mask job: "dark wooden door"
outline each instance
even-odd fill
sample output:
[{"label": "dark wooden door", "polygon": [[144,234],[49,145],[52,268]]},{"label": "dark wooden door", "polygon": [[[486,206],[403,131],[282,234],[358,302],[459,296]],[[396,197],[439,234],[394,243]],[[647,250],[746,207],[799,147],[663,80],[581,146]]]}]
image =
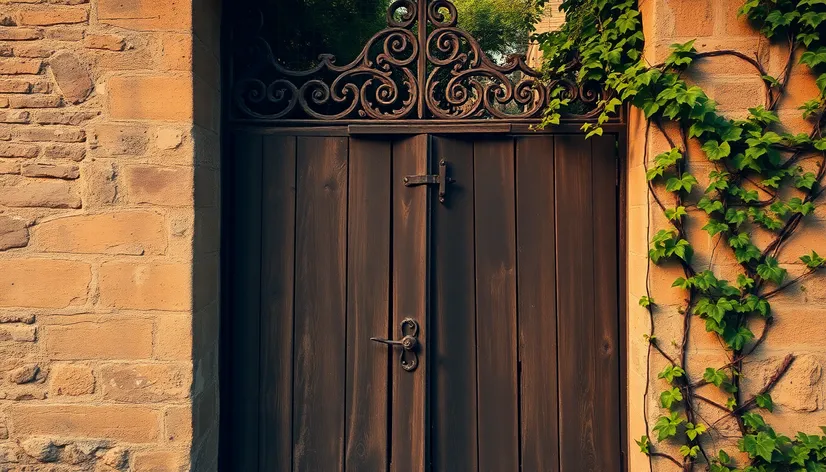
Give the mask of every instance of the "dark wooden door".
[{"label": "dark wooden door", "polygon": [[[234,134],[236,204],[234,208],[233,309],[229,317],[232,345],[230,371],[231,447],[233,470],[288,471],[620,471],[620,395],[616,146],[613,136],[586,141],[579,135],[362,137],[238,132]],[[405,186],[405,177],[435,174],[443,160],[452,183],[440,203],[437,185]],[[374,337],[396,340],[411,332],[407,318],[418,324],[413,352],[371,341]]]}]

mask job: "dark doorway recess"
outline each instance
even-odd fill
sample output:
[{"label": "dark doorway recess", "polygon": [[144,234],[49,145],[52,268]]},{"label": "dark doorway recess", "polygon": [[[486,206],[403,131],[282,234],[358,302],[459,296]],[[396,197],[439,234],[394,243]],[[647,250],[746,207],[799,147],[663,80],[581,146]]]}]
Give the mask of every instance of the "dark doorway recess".
[{"label": "dark doorway recess", "polygon": [[586,141],[578,129],[602,99],[599,91],[571,84],[571,96],[581,102],[582,115],[566,117],[562,125],[539,132],[532,129],[548,98],[548,90],[518,57],[502,67],[489,61],[472,38],[455,27],[450,1],[394,1],[385,30],[376,34],[357,61],[343,66],[323,62],[303,73],[284,68],[255,34],[228,35],[232,52],[226,133],[225,272],[228,291],[222,326],[221,468],[227,471],[367,471],[615,472],[624,468],[625,420],[625,344],[622,174],[618,171],[624,154],[624,126],[621,120],[606,124],[606,134]]}]

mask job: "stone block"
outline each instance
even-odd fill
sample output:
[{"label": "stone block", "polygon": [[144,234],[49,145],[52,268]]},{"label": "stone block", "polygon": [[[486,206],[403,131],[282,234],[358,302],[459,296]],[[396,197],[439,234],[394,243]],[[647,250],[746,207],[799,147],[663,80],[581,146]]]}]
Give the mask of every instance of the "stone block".
[{"label": "stone block", "polygon": [[80,364],[58,364],[51,368],[50,376],[49,392],[50,396],[77,396],[91,394],[95,391],[95,378],[91,369],[87,366]]},{"label": "stone block", "polygon": [[194,204],[193,185],[193,169],[186,167],[129,166],[125,170],[125,179],[127,187],[127,197],[130,202],[136,204],[151,204],[167,206],[190,206]]},{"label": "stone block", "polygon": [[38,259],[15,259],[13,260],[0,260],[0,306],[9,307],[62,308],[72,305],[79,305],[85,303],[91,278],[90,264],[77,261]]},{"label": "stone block", "polygon": [[138,119],[172,121],[190,121],[193,117],[193,83],[191,77],[163,77],[141,76],[139,77],[112,77],[108,84],[108,104],[111,117],[117,119]]},{"label": "stone block", "polygon": [[192,277],[190,265],[181,263],[150,263],[110,262],[101,266],[99,279],[100,303],[110,307],[131,309],[176,311],[188,309],[192,302]]},{"label": "stone block", "polygon": [[107,364],[100,368],[99,372],[102,397],[106,400],[135,403],[150,403],[179,400],[188,398],[192,381],[191,369],[181,365],[157,364],[131,364]]},{"label": "stone block", "polygon": [[34,227],[32,236],[34,244],[41,250],[47,252],[90,253],[134,255],[159,255],[164,253],[167,245],[163,216],[153,212],[141,211],[122,211],[122,212],[93,215],[75,215],[46,221]]},{"label": "stone block", "polygon": [[8,415],[13,425],[13,431],[19,435],[45,435],[60,437],[79,437],[115,440],[137,443],[146,443],[155,441],[159,434],[159,413],[151,408],[117,405],[96,406],[90,405],[37,405],[15,404],[9,410]]},{"label": "stone block", "polygon": [[21,179],[17,178],[0,179],[0,205],[22,208],[31,207],[56,208],[81,208],[81,200],[76,190],[70,182],[51,179]]},{"label": "stone block", "polygon": [[34,26],[50,26],[64,24],[72,24],[83,23],[88,20],[88,10],[83,7],[49,7],[51,8],[40,10],[27,10],[21,11],[19,16],[21,25]]},{"label": "stone block", "polygon": [[109,319],[101,321],[78,321],[71,324],[42,326],[40,338],[46,355],[55,360],[125,359],[147,359],[151,355],[153,325],[151,320],[139,319]]}]

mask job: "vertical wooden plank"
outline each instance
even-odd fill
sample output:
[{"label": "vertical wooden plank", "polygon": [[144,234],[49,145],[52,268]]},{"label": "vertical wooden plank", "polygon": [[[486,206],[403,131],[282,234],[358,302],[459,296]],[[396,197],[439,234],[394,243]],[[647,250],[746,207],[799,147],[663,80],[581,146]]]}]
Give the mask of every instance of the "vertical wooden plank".
[{"label": "vertical wooden plank", "polygon": [[233,436],[231,452],[233,465],[241,470],[256,470],[258,466],[259,379],[259,342],[261,255],[261,202],[262,138],[260,134],[238,132],[233,134],[234,186],[237,190],[232,213],[233,223],[238,229],[238,234],[245,235],[243,242],[233,245],[232,269],[235,276],[232,311],[229,316],[232,353],[231,359],[232,391],[231,416]]},{"label": "vertical wooden plank", "polygon": [[593,273],[594,266],[591,143],[579,135],[559,135],[555,139],[557,227],[557,304],[558,322],[560,471],[567,472],[586,470],[601,470],[596,456],[594,411],[596,390],[594,348],[594,331],[595,327]]},{"label": "vertical wooden plank", "polygon": [[292,466],[292,366],[293,340],[293,315],[295,235],[295,190],[296,138],[292,136],[265,136],[264,141],[262,173],[263,177],[262,255],[260,356],[261,360],[260,393],[261,403],[259,445],[261,471],[290,470]]},{"label": "vertical wooden plank", "polygon": [[474,145],[476,262],[477,370],[479,471],[519,471],[517,374],[516,309],[516,262],[514,164],[514,141],[510,139],[477,140]]},{"label": "vertical wooden plank", "polygon": [[520,371],[520,397],[522,470],[552,472],[559,471],[557,372],[555,200],[553,137],[549,136],[517,137],[516,156],[517,221],[518,319]]},{"label": "vertical wooden plank", "polygon": [[598,460],[598,470],[621,470],[620,393],[618,288],[618,232],[617,157],[616,139],[613,135],[592,138],[592,200],[594,204],[594,260],[593,275],[595,326],[593,351],[596,359],[595,371],[595,407],[594,416],[596,436],[596,456]]},{"label": "vertical wooden plank", "polygon": [[430,386],[433,409],[431,413],[431,428],[432,465],[434,471],[477,471],[476,335],[474,233],[474,216],[473,145],[471,141],[433,137],[433,163],[443,159],[447,160],[449,176],[457,180],[449,188],[446,203],[433,205],[433,238],[432,257],[433,269],[432,290],[433,310],[430,322],[431,359]]},{"label": "vertical wooden plank", "polygon": [[428,335],[427,313],[428,305],[428,240],[429,236],[428,219],[431,190],[425,187],[405,187],[402,183],[405,176],[428,173],[429,138],[425,135],[418,135],[393,143],[393,213],[392,252],[393,256],[392,279],[392,331],[398,338],[400,323],[407,317],[417,320],[421,327],[419,335],[419,367],[413,372],[405,372],[398,363],[398,352],[394,352],[392,384],[391,453],[391,472],[421,472],[425,470],[428,457],[426,436],[427,400],[426,384],[428,365],[427,339]]},{"label": "vertical wooden plank", "polygon": [[352,472],[365,471],[383,471],[387,469],[388,375],[388,353],[386,347],[369,341],[372,336],[387,338],[396,334],[389,332],[391,189],[391,144],[386,140],[350,139],[349,175],[347,319],[345,469]]},{"label": "vertical wooden plank", "polygon": [[293,401],[293,471],[334,471],[343,469],[346,308],[347,171],[347,138],[299,137],[297,149],[297,198],[295,298],[295,338]]}]

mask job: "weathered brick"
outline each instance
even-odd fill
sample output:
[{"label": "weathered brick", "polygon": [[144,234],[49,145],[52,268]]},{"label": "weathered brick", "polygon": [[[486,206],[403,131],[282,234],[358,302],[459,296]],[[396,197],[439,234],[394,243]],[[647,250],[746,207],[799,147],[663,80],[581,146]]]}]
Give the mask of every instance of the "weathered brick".
[{"label": "weathered brick", "polygon": [[50,56],[54,53],[54,48],[40,43],[27,43],[24,45],[16,45],[14,48],[14,55],[18,57],[31,58],[46,58]]},{"label": "weathered brick", "polygon": [[181,167],[128,166],[125,171],[125,178],[127,185],[127,197],[130,202],[140,204],[146,203],[171,206],[187,206],[193,204],[193,169]]},{"label": "weathered brick", "polygon": [[162,360],[185,360],[191,358],[193,349],[192,344],[192,317],[189,315],[166,315],[158,318],[154,349],[154,358]]},{"label": "weathered brick", "polygon": [[56,95],[14,95],[9,97],[9,103],[12,108],[56,108],[62,106],[62,101],[60,97]]},{"label": "weathered brick", "polygon": [[77,396],[95,393],[95,378],[91,369],[87,366],[80,364],[58,364],[51,367],[50,375],[49,392],[50,396]]},{"label": "weathered brick", "polygon": [[189,406],[182,406],[180,407],[172,407],[167,410],[164,415],[165,431],[165,437],[168,442],[187,443],[192,440],[192,408]]},{"label": "weathered brick", "polygon": [[191,77],[112,77],[108,84],[108,103],[110,114],[114,119],[138,119],[184,121],[190,121],[193,117],[193,90]]},{"label": "weathered brick", "polygon": [[1,96],[0,97],[0,108],[6,108],[9,106],[9,102],[7,97]]},{"label": "weathered brick", "polygon": [[30,122],[30,113],[27,111],[11,111],[7,112],[0,112],[0,122],[5,123],[24,124]]},{"label": "weathered brick", "polygon": [[99,276],[100,302],[104,306],[133,309],[151,309],[175,311],[188,309],[191,303],[192,274],[190,265],[181,263],[149,263],[109,262],[101,265]]},{"label": "weathered brick", "polygon": [[67,5],[73,5],[88,4],[90,0],[48,0],[48,2],[52,4]]},{"label": "weathered brick", "polygon": [[43,151],[44,157],[51,159],[69,159],[78,162],[84,159],[86,151],[85,146],[78,144],[49,144],[45,146]]},{"label": "weathered brick", "polygon": [[159,412],[150,408],[116,405],[97,406],[87,405],[36,405],[16,404],[9,409],[8,416],[12,425],[11,430],[17,435],[40,435],[94,438],[141,443],[154,442],[159,434]]},{"label": "weathered brick", "polygon": [[113,156],[126,155],[141,155],[145,154],[148,148],[150,137],[148,128],[139,126],[99,125],[94,128],[90,134],[89,144],[91,149],[100,149],[104,152]]},{"label": "weathered brick", "polygon": [[82,41],[84,37],[84,32],[82,29],[60,28],[50,28],[45,30],[45,38],[58,41],[77,42]]},{"label": "weathered brick", "polygon": [[134,30],[187,30],[191,29],[191,1],[181,0],[170,0],[162,2],[152,2],[144,1],[138,2],[126,0],[100,0],[98,4],[98,18],[100,22]]},{"label": "weathered brick", "polygon": [[9,381],[16,384],[22,384],[31,382],[37,379],[40,369],[37,364],[28,364],[15,369],[9,372],[8,377]]},{"label": "weathered brick", "polygon": [[43,62],[39,60],[26,59],[8,58],[6,59],[0,59],[0,75],[39,74]]},{"label": "weathered brick", "polygon": [[13,306],[39,308],[62,308],[72,305],[82,304],[86,301],[88,287],[91,280],[91,270],[89,264],[76,261],[37,259],[16,259],[14,260],[0,260],[0,306]]},{"label": "weathered brick", "polygon": [[73,208],[81,208],[81,200],[74,187],[67,181],[48,179],[11,179],[7,177],[0,181],[0,205],[15,207]]},{"label": "weathered brick", "polygon": [[35,316],[31,314],[10,314],[6,313],[4,314],[0,314],[0,323],[18,323],[33,324],[35,321]]},{"label": "weathered brick", "polygon": [[31,142],[51,142],[76,143],[85,141],[86,137],[85,131],[81,129],[66,129],[62,128],[38,127],[36,128],[26,128],[18,129],[15,133],[15,138],[20,141]]},{"label": "weathered brick", "polygon": [[74,24],[86,22],[88,19],[88,10],[82,7],[78,8],[68,7],[49,7],[51,8],[40,10],[26,10],[19,12],[20,24],[32,26],[49,26],[63,24]]},{"label": "weathered brick", "polygon": [[6,216],[0,216],[0,251],[4,251],[13,248],[25,247],[29,241],[29,235],[28,226],[24,220],[19,219]]},{"label": "weathered brick", "polygon": [[99,49],[115,51],[122,51],[125,46],[124,38],[120,36],[109,34],[89,34],[84,39],[84,47],[91,49]]},{"label": "weathered brick", "polygon": [[50,58],[49,63],[57,83],[62,93],[65,100],[70,103],[77,104],[85,101],[94,88],[94,84],[88,71],[75,55],[69,52],[61,52]]},{"label": "weathered brick", "polygon": [[74,112],[60,111],[36,111],[32,120],[35,123],[47,125],[65,125],[78,126],[91,119],[97,117],[100,113],[96,111],[78,111]]},{"label": "weathered brick", "polygon": [[22,175],[29,177],[33,177],[56,178],[68,180],[73,180],[79,178],[79,168],[75,165],[70,165],[56,164],[37,162],[39,163],[28,163],[23,165],[21,170]]},{"label": "weathered brick", "polygon": [[8,27],[0,27],[0,40],[9,41],[22,41],[37,40],[43,37],[41,32],[37,29]]},{"label": "weathered brick", "polygon": [[0,174],[7,175],[16,175],[20,174],[21,162],[18,160],[0,160]]},{"label": "weathered brick", "polygon": [[140,403],[149,403],[183,399],[188,397],[192,380],[190,369],[180,365],[158,364],[131,364],[111,364],[105,365],[99,369],[102,397],[107,400]]},{"label": "weathered brick", "polygon": [[188,34],[170,33],[162,36],[161,67],[166,70],[183,71],[187,71],[192,70],[193,61],[192,46],[192,37]]},{"label": "weathered brick", "polygon": [[67,321],[64,325],[49,325],[41,326],[40,342],[43,344],[46,355],[55,360],[125,359],[148,359],[152,351],[152,321],[141,319],[110,319],[106,320]]},{"label": "weathered brick", "polygon": [[5,158],[31,158],[35,157],[39,154],[40,150],[38,146],[29,144],[7,143],[0,143],[0,157]]},{"label": "weathered brick", "polygon": [[96,215],[77,215],[59,218],[43,222],[33,228],[33,240],[39,249],[46,252],[90,253],[136,255],[159,255],[164,253],[167,245],[163,217],[156,213],[144,211],[125,211],[114,213],[107,213]]},{"label": "weathered brick", "polygon": [[119,198],[119,187],[118,168],[115,163],[99,160],[90,163],[84,167],[84,171],[86,184],[83,199],[87,207],[92,208],[106,207],[115,203]]},{"label": "weathered brick", "polygon": [[31,90],[31,84],[29,81],[21,80],[0,80],[0,93],[29,93]]},{"label": "weathered brick", "polygon": [[188,456],[178,451],[167,451],[154,450],[150,451],[138,451],[133,456],[133,472],[181,472],[190,470]]},{"label": "weathered brick", "polygon": [[36,327],[27,325],[20,326],[12,325],[7,325],[0,327],[0,341],[6,341],[10,340],[20,342],[32,342],[36,341]]},{"label": "weathered brick", "polygon": [[51,82],[47,81],[33,81],[32,86],[31,93],[52,93],[53,89]]}]

